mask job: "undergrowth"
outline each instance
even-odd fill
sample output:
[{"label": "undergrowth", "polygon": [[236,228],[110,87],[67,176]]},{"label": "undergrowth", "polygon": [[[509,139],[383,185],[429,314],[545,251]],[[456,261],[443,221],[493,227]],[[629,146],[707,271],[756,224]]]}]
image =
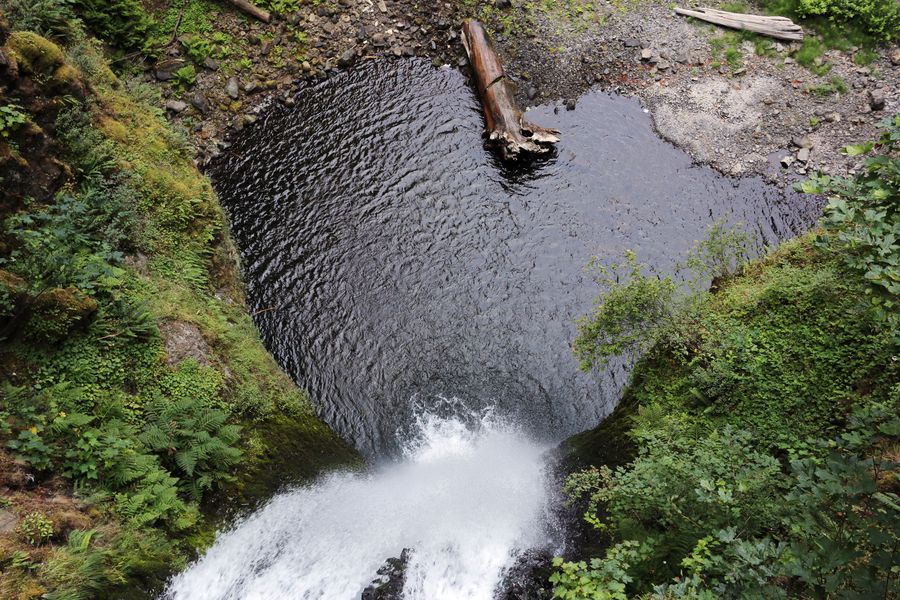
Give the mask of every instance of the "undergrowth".
[{"label": "undergrowth", "polygon": [[[169,126],[149,89],[118,80],[84,34],[74,33],[65,49],[66,63],[89,81],[91,93],[85,101],[54,96],[43,99],[57,117],[50,126],[73,177],[53,198],[28,202],[3,218],[0,249],[0,366],[5,380],[0,391],[0,469],[12,487],[3,493],[4,505],[20,523],[14,534],[0,534],[0,596],[13,599],[123,597],[138,587],[150,591],[195,548],[209,542],[210,515],[226,499],[249,504],[292,477],[313,475],[324,465],[354,463],[356,455],[316,418],[305,395],[283,374],[261,344],[246,309],[222,213],[208,181],[196,171],[185,135]],[[194,331],[202,351],[183,354],[168,345],[162,329],[173,322]],[[71,6],[86,19],[90,5],[114,21],[126,13],[127,3],[96,5],[80,2]],[[31,118],[23,108],[9,113]],[[30,487],[12,482],[31,478]],[[45,47],[63,55],[50,41]]]},{"label": "undergrowth", "polygon": [[[895,557],[899,547],[900,504],[896,457],[900,442],[900,365],[895,354],[900,338],[900,283],[899,156],[900,115],[885,121],[886,132],[877,142],[846,148],[849,154],[869,155],[862,174],[850,179],[815,176],[801,188],[831,198],[818,232],[786,243],[761,261],[743,262],[744,242],[716,225],[687,261],[701,283],[712,281],[712,291],[681,293],[670,278],[653,276],[630,255],[626,264],[602,268],[600,282],[605,290],[593,313],[580,322],[574,349],[584,368],[601,367],[616,355],[641,356],[626,392],[627,412],[619,414],[629,444],[608,438],[630,451],[630,459],[577,472],[568,477],[567,492],[582,508],[606,554],[586,561],[556,560],[555,595],[559,598],[747,598],[894,597],[897,592]],[[583,435],[569,447],[580,452],[580,464],[615,454],[604,447],[608,437]]]}]

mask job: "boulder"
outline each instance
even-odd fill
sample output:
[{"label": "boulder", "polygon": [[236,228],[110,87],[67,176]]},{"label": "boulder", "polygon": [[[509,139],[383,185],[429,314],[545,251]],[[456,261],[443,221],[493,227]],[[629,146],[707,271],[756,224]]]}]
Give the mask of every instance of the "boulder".
[{"label": "boulder", "polygon": [[17,31],[10,35],[6,47],[11,51],[15,58],[21,73],[32,75],[49,75],[64,64],[65,60],[62,50],[54,43],[34,33],[25,31]]},{"label": "boulder", "polygon": [[30,300],[31,313],[25,329],[25,333],[27,337],[48,343],[55,343],[65,338],[77,327],[87,322],[98,309],[98,302],[75,287],[49,289]]}]

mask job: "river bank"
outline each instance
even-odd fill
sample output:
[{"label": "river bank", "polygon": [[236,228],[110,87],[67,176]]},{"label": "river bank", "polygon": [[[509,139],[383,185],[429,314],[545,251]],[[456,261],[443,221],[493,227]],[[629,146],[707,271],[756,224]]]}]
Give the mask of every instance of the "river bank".
[{"label": "river bank", "polygon": [[[698,163],[708,164],[727,175],[761,174],[784,183],[814,171],[839,173],[858,169],[859,162],[838,152],[843,146],[874,136],[876,123],[899,105],[900,51],[896,46],[862,47],[844,41],[842,49],[830,48],[809,29],[812,40],[804,45],[739,34],[675,16],[670,7],[652,2],[591,4],[574,1],[519,4],[437,3],[427,11],[415,2],[348,0],[335,5],[292,5],[269,26],[204,0],[191,0],[211,11],[208,19],[183,20],[160,62],[146,64],[145,80],[159,82],[170,116],[192,127],[201,163],[228,146],[228,137],[254,121],[261,106],[272,100],[290,104],[297,87],[363,61],[418,56],[468,73],[467,61],[459,39],[460,22],[467,17],[482,18],[494,33],[494,39],[524,107],[555,101],[561,110],[576,103],[579,95],[594,87],[637,97],[651,114],[660,136],[687,150]],[[172,79],[175,70],[191,63],[191,53],[197,58],[196,83],[185,91]],[[197,39],[212,39],[218,34],[223,42],[211,44],[207,57],[196,54]]]}]

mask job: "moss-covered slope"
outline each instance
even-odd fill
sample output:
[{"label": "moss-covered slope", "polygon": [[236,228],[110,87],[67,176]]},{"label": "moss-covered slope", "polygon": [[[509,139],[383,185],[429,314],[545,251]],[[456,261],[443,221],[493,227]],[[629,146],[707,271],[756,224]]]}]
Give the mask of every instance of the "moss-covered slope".
[{"label": "moss-covered slope", "polygon": [[0,240],[0,366],[4,381],[0,396],[0,595],[4,598],[86,598],[144,594],[209,538],[211,510],[217,514],[249,506],[280,486],[331,468],[359,465],[358,455],[315,416],[306,395],[289,380],[262,346],[244,302],[236,261],[220,207],[207,179],[196,170],[184,133],[173,130],[152,103],[154,90],[117,79],[91,41],[79,35],[65,47],[29,32],[10,32],[0,25],[0,112],[11,117],[0,124],[0,175],[4,192]]}]

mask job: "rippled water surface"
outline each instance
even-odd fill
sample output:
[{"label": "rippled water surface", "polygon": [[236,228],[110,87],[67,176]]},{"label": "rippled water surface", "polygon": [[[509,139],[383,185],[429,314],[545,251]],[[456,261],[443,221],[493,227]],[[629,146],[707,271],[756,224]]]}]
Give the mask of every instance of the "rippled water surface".
[{"label": "rippled water surface", "polygon": [[483,122],[476,99],[460,73],[410,61],[374,61],[301,91],[294,108],[272,107],[214,167],[212,174],[242,256],[251,307],[266,343],[286,370],[306,389],[327,422],[369,456],[396,455],[416,408],[426,410],[435,398],[455,396],[474,408],[491,406],[539,439],[553,440],[592,426],[611,410],[622,378],[580,373],[570,351],[575,319],[589,310],[597,289],[582,269],[592,255],[613,259],[629,248],[660,271],[668,271],[714,219],[743,224],[768,244],[792,235],[810,225],[817,210],[802,197],[786,197],[757,179],[732,180],[692,164],[688,156],[655,136],[649,118],[635,101],[595,92],[581,98],[574,112],[541,106],[528,115],[535,122],[562,130],[557,156],[527,168],[507,170],[482,145]]}]

